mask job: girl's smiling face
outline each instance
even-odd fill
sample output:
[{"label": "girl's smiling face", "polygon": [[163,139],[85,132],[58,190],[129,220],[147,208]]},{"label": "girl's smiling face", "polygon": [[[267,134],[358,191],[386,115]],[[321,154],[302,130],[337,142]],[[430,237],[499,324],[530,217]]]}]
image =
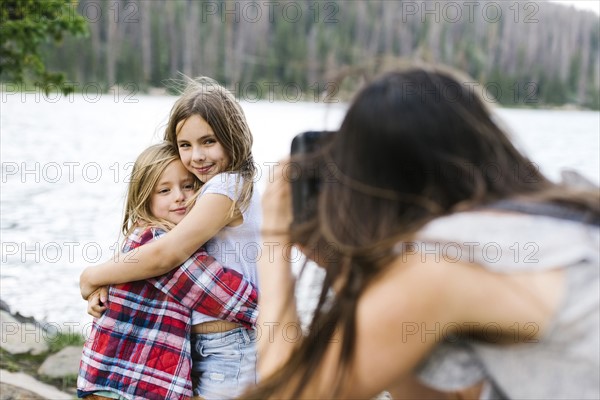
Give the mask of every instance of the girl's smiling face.
[{"label": "girl's smiling face", "polygon": [[150,199],[150,210],[154,218],[163,219],[177,225],[182,220],[189,210],[186,206],[187,200],[195,194],[194,177],[183,165],[179,160],[173,161],[165,168],[153,190]]},{"label": "girl's smiling face", "polygon": [[191,172],[201,181],[205,183],[211,178],[221,172],[225,171],[230,165],[230,158],[223,147],[218,141],[210,125],[201,117],[197,115],[193,115],[188,118],[179,122],[176,129],[177,133],[177,145],[181,160],[186,169]]}]

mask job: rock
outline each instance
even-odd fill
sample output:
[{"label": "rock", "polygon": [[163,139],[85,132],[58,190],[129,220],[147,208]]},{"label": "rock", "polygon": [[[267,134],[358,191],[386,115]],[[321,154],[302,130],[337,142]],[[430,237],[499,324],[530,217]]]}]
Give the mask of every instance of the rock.
[{"label": "rock", "polygon": [[0,318],[1,332],[0,347],[8,352],[12,354],[17,354],[30,353],[34,355],[45,353],[49,350],[48,344],[46,342],[47,332],[38,324],[27,322],[21,322],[5,311],[0,311]]},{"label": "rock", "polygon": [[54,387],[41,382],[30,376],[23,373],[15,373],[4,370],[0,370],[0,400],[6,400],[29,399],[34,400],[43,399],[64,400],[73,399],[72,395],[61,391]]},{"label": "rock", "polygon": [[1,299],[0,300],[0,310],[5,311],[9,313],[10,313],[10,308],[6,302]]},{"label": "rock", "polygon": [[16,313],[12,314],[11,315],[18,321],[24,323],[28,323],[38,325],[40,325],[41,324],[34,319],[36,318],[24,316],[17,311]]},{"label": "rock", "polygon": [[0,311],[4,311],[9,314],[15,319],[19,322],[30,323],[34,324],[39,325],[39,321],[38,323],[33,317],[29,317],[21,315],[19,312],[13,313],[10,312],[10,306],[4,301],[0,299]]},{"label": "rock", "polygon": [[44,400],[44,398],[28,390],[19,387],[4,383],[0,383],[0,400]]},{"label": "rock", "polygon": [[50,356],[45,360],[38,370],[38,373],[52,378],[59,378],[78,374],[82,350],[82,346],[67,346],[57,353]]}]

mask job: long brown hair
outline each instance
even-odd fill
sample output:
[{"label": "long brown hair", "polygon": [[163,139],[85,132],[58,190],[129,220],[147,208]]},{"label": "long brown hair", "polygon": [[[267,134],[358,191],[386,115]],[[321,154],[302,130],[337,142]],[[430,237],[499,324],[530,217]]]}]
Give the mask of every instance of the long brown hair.
[{"label": "long brown hair", "polygon": [[191,79],[186,77],[187,86],[172,108],[166,129],[164,139],[177,148],[177,127],[179,123],[194,115],[199,116],[205,120],[214,132],[217,139],[227,153],[231,161],[228,171],[239,172],[243,179],[239,200],[234,206],[241,211],[245,209],[251,200],[256,169],[252,154],[253,138],[242,109],[231,92],[208,77],[202,77]]},{"label": "long brown hair", "polygon": [[297,346],[285,365],[246,395],[251,398],[300,397],[306,384],[317,379],[315,374],[337,329],[342,343],[336,379],[323,396],[338,397],[344,377],[348,374],[355,352],[357,304],[364,290],[395,256],[394,247],[399,241],[406,240],[432,219],[454,212],[483,207],[502,199],[550,202],[577,210],[594,220],[600,216],[599,191],[580,191],[551,182],[522,154],[517,150],[469,83],[474,81],[444,70],[424,67],[386,74],[365,87],[353,101],[338,132],[330,143],[320,151],[324,173],[315,219],[291,228],[292,241],[302,244],[307,253],[327,251],[329,261],[325,267],[325,277],[318,304],[307,335]]},{"label": "long brown hair", "polygon": [[[150,226],[159,227],[165,230],[171,230],[174,225],[170,222],[154,216],[151,211],[151,197],[154,189],[162,174],[169,164],[180,159],[177,151],[169,142],[162,142],[162,143],[150,146],[141,153],[137,158],[134,164],[130,180],[128,187],[123,221],[121,227],[123,233],[126,239],[136,227],[143,226]],[[199,189],[199,181],[194,177],[195,190]]]}]

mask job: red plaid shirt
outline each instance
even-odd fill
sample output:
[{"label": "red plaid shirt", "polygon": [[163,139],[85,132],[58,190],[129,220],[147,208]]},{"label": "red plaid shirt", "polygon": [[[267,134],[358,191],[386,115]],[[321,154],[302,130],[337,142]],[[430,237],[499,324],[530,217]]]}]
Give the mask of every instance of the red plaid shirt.
[{"label": "red plaid shirt", "polygon": [[[103,316],[94,321],[90,335],[84,346],[77,385],[79,398],[104,389],[115,392],[126,398],[139,399],[183,399],[192,397],[190,343],[191,309],[221,319],[239,323],[250,329],[256,324],[257,312],[257,289],[238,272],[224,268],[220,265],[201,248],[181,266],[160,277],[110,287],[107,308]],[[165,231],[155,228],[148,228],[142,231],[137,229],[126,241],[123,252],[132,250],[163,235]],[[135,263],[135,254],[131,253],[131,261]]]}]

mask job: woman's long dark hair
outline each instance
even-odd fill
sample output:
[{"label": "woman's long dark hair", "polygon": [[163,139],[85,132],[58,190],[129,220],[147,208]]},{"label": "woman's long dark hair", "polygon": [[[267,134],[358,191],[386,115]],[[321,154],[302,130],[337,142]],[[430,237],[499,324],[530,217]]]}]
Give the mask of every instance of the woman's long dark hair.
[{"label": "woman's long dark hair", "polygon": [[[291,229],[292,240],[303,245],[308,252],[322,252],[327,246],[328,262],[325,266],[326,275],[318,305],[308,334],[295,350],[290,359],[277,373],[263,381],[248,396],[254,398],[281,397],[301,397],[306,383],[317,379],[315,373],[337,328],[341,334],[342,346],[336,380],[326,397],[339,396],[343,379],[349,371],[355,352],[357,303],[365,288],[397,255],[393,248],[398,242],[407,239],[432,219],[454,212],[482,207],[502,199],[551,202],[579,210],[596,219],[600,214],[599,192],[578,192],[550,181],[543,176],[532,162],[519,152],[496,122],[477,92],[473,80],[456,78],[454,73],[424,68],[417,68],[402,72],[388,73],[370,84],[360,92],[350,107],[339,131],[322,151],[323,177],[315,219]],[[335,286],[335,296],[329,298]]]}]

